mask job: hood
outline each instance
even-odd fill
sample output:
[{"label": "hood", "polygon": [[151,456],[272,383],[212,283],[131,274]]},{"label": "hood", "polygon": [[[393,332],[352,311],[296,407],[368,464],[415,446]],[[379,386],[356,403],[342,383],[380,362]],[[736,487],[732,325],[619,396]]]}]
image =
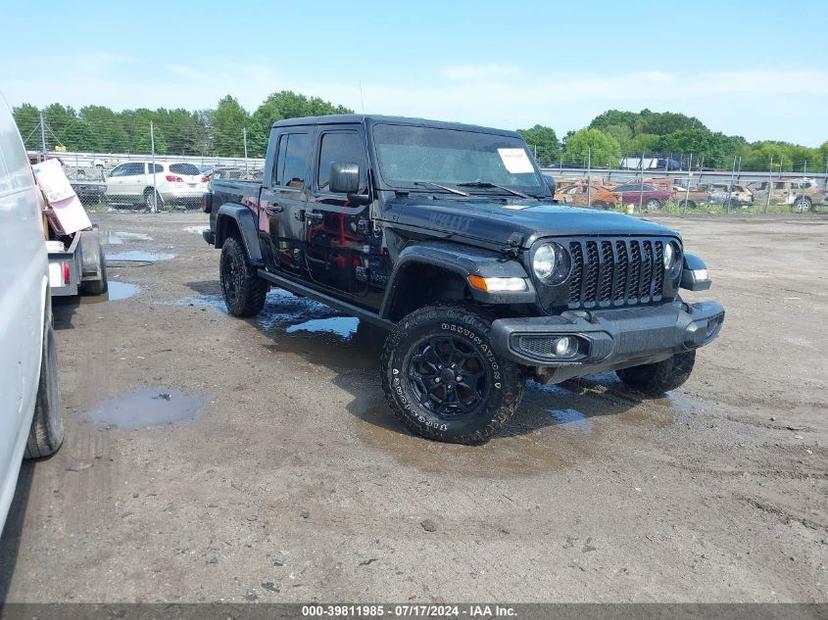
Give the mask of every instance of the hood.
[{"label": "hood", "polygon": [[395,198],[386,203],[385,219],[400,225],[427,229],[453,236],[466,237],[494,243],[505,243],[519,235],[522,247],[529,248],[539,237],[559,237],[600,235],[611,236],[669,236],[680,238],[679,234],[671,229],[653,222],[616,212],[574,207],[547,201],[514,199],[506,201],[471,200],[415,197]]}]

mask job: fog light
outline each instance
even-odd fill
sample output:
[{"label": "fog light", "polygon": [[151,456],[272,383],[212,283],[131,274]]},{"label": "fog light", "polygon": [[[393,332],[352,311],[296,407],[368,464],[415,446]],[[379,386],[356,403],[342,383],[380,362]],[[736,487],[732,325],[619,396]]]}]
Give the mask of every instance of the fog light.
[{"label": "fog light", "polygon": [[565,336],[558,339],[554,346],[554,352],[556,357],[564,358],[573,356],[577,351],[578,343],[576,338],[569,336]]}]

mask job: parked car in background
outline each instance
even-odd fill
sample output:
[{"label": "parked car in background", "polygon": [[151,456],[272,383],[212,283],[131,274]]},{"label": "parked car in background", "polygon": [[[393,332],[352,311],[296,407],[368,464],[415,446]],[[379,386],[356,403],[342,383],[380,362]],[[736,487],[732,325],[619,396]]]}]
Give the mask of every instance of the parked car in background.
[{"label": "parked car in background", "polygon": [[562,203],[583,206],[590,205],[597,208],[614,208],[620,205],[621,201],[618,195],[614,194],[612,190],[605,186],[594,182],[587,184],[586,181],[581,180],[579,181],[562,183],[558,185],[555,194],[555,199]]},{"label": "parked car in background", "polygon": [[63,442],[63,429],[55,341],[52,322],[47,252],[39,195],[27,155],[10,111],[4,100],[0,97],[0,283],[0,419],[0,532],[3,527],[16,487],[22,459],[42,457],[54,453]]},{"label": "parked car in background", "polygon": [[209,179],[201,173],[196,165],[184,162],[160,161],[155,162],[133,161],[120,164],[109,173],[106,180],[106,199],[111,203],[144,206],[153,211],[165,204],[181,204],[186,206],[195,207],[199,205],[202,197],[207,191]]},{"label": "parked car in background", "polygon": [[659,188],[651,184],[635,182],[616,185],[611,191],[621,199],[623,204],[641,205],[650,210],[660,209],[662,205],[672,199],[673,193],[670,189]]},{"label": "parked car in background", "polygon": [[824,204],[826,199],[826,192],[815,179],[807,178],[800,179],[786,179],[769,182],[765,181],[756,182],[748,184],[748,188],[752,191],[755,202],[759,204],[768,204],[768,194],[770,191],[769,204],[791,205],[792,212],[806,212],[812,210],[816,204]]},{"label": "parked car in background", "polygon": [[718,183],[710,185],[709,196],[709,203],[717,205],[726,205],[729,203],[731,207],[742,207],[751,205],[754,199],[753,194],[746,186],[740,184]]}]

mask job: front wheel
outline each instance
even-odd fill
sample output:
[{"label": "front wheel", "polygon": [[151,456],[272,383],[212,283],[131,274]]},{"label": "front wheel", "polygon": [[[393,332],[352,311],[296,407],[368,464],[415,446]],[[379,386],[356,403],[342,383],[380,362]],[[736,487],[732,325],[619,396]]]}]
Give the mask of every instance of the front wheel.
[{"label": "front wheel", "polygon": [[621,369],[616,371],[617,376],[628,386],[649,396],[660,396],[683,385],[691,375],[695,360],[695,350],[677,354],[665,360],[652,364],[642,365]]},{"label": "front wheel", "polygon": [[661,208],[662,204],[659,200],[655,199],[649,199],[646,203],[646,208],[649,210],[657,210]]},{"label": "front wheel", "polygon": [[383,349],[381,365],[382,383],[386,398],[394,414],[415,434],[434,440],[472,445],[484,443],[504,427],[514,413],[521,399],[524,383],[520,367],[512,362],[499,358],[492,348],[489,339],[491,322],[473,310],[459,306],[437,305],[421,308],[403,318],[387,338]]}]

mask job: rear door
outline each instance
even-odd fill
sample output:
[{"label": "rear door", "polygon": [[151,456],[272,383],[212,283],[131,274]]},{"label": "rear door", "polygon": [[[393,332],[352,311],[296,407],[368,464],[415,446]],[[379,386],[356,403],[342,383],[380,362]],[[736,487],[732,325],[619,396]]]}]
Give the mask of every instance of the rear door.
[{"label": "rear door", "polygon": [[332,192],[329,185],[331,165],[335,163],[356,163],[360,170],[360,194],[368,195],[368,163],[367,148],[362,128],[360,124],[322,125],[316,139],[314,166],[314,180],[305,216],[305,249],[304,254],[309,275],[316,282],[353,296],[362,296],[366,293],[370,274],[369,261],[371,234],[371,225],[367,205],[353,205],[346,195]]},{"label": "rear door", "polygon": [[302,255],[304,234],[304,214],[307,197],[307,185],[310,181],[310,165],[314,128],[310,126],[275,128],[271,142],[274,152],[271,160],[273,164],[262,187],[259,204],[259,227],[268,241],[269,265],[272,269],[300,275],[304,272],[304,259]]},{"label": "rear door", "polygon": [[174,163],[169,165],[168,169],[171,175],[181,179],[180,183],[182,187],[189,191],[207,191],[207,181],[203,180],[205,178],[194,164],[188,163]]}]

